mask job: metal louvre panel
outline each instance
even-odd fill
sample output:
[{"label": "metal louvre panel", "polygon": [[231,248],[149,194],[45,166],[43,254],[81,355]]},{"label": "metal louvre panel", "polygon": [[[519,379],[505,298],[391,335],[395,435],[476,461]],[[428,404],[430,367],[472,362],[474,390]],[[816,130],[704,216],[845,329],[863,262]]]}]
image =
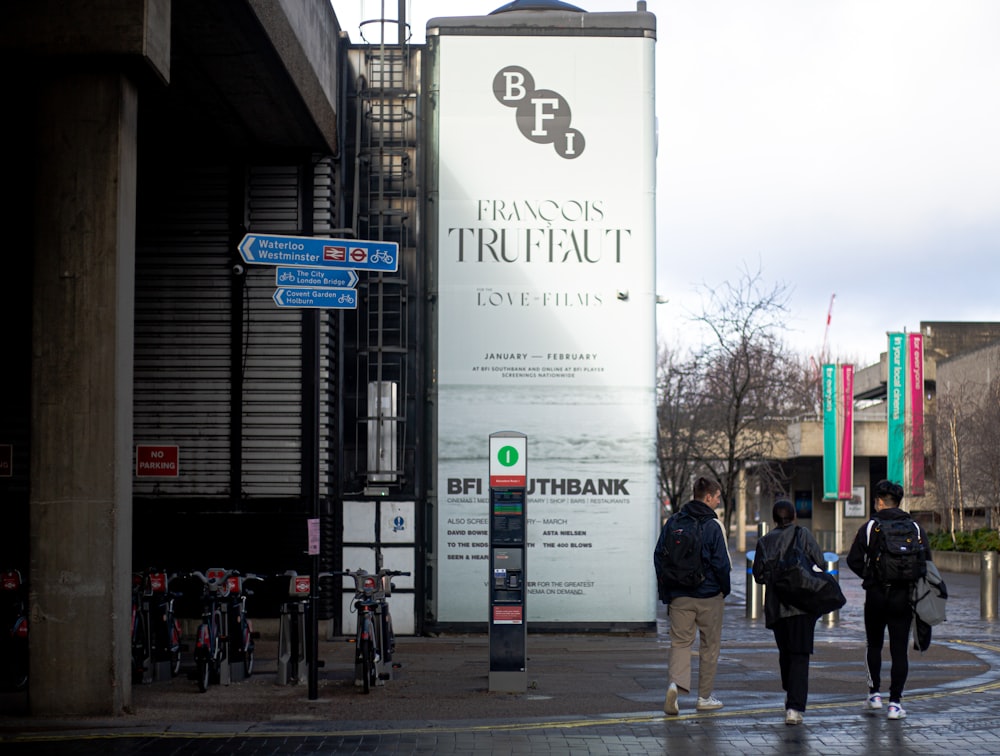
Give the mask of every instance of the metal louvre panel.
[{"label": "metal louvre panel", "polygon": [[[162,187],[147,205],[137,246],[135,357],[134,437],[137,444],[179,446],[179,476],[135,478],[134,493],[138,497],[300,499],[303,493],[303,324],[306,310],[277,307],[274,301],[275,267],[247,265],[244,275],[233,277],[232,182],[229,167],[199,167],[177,172],[174,184]],[[246,170],[245,218],[248,230],[291,235],[302,235],[300,167],[293,165],[253,167]],[[336,437],[336,364],[339,317],[334,312],[320,310],[320,495],[332,496]],[[312,211],[317,235],[333,233],[337,189],[334,163],[324,158],[313,166],[314,197]],[[240,492],[233,492],[231,456],[234,446],[241,450]],[[241,417],[232,416],[233,397],[242,397]],[[234,428],[241,429],[239,443],[232,444]]]},{"label": "metal louvre panel", "polygon": [[[319,357],[320,404],[319,429],[319,496],[332,498],[335,494],[336,461],[339,450],[336,432],[338,345],[340,316],[334,310],[321,310],[320,314]],[[338,217],[336,203],[341,195],[337,182],[337,170],[333,159],[327,157],[318,161],[313,170],[313,233],[318,236],[338,237],[342,236],[337,225]]]},{"label": "metal louvre panel", "polygon": [[201,168],[178,177],[175,187],[164,188],[148,218],[143,219],[137,244],[135,319],[134,415],[135,444],[179,445],[179,476],[134,478],[135,496],[228,497],[229,481],[231,302],[228,212],[229,177],[226,167]]},{"label": "metal louvre panel", "polygon": [[[275,268],[270,266],[248,266],[245,282],[244,351],[241,362],[243,388],[242,475],[242,495],[250,497],[299,497],[302,493],[303,386],[302,379],[303,310],[295,308],[280,308],[274,303]],[[248,232],[301,235],[299,173],[298,166],[260,166],[250,168],[247,204]]]}]

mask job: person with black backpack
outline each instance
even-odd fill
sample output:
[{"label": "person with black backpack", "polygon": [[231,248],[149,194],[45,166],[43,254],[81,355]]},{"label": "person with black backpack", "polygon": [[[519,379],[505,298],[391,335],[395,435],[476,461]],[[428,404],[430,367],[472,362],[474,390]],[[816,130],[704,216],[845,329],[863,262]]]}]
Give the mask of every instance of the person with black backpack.
[{"label": "person with black backpack", "polygon": [[694,485],[694,498],[668,519],[662,529],[653,555],[660,599],[667,604],[670,629],[669,684],[664,704],[664,713],[679,714],[678,695],[691,692],[691,651],[697,630],[699,637],[699,669],[697,711],[708,711],[722,708],[724,704],[712,695],[721,644],[724,598],[730,594],[732,567],[724,529],[714,510],[722,503],[721,486],[715,481],[699,476]]},{"label": "person with black backpack", "polygon": [[881,709],[883,704],[881,692],[881,666],[885,635],[888,628],[891,661],[888,718],[894,721],[908,716],[900,701],[908,674],[908,640],[913,617],[911,599],[915,582],[926,574],[926,564],[932,557],[926,533],[900,505],[904,494],[902,486],[887,480],[877,482],[873,492],[875,513],[872,518],[859,529],[847,557],[847,566],[863,580],[862,585],[866,593],[864,616],[867,643],[866,662],[869,692],[865,704],[871,710]]}]

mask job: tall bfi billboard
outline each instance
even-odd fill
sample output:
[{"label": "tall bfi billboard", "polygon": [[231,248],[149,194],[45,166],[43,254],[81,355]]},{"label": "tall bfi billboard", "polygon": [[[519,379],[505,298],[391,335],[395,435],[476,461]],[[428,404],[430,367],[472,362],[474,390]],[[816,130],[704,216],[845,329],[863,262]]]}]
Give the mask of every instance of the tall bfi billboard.
[{"label": "tall bfi billboard", "polygon": [[658,532],[655,400],[655,167],[654,66],[655,18],[650,13],[583,13],[564,11],[517,11],[488,16],[432,19],[427,28],[429,68],[427,73],[429,257],[432,304],[435,479],[434,483],[433,610],[439,623],[479,623],[487,619],[488,442],[491,432],[514,431],[526,434],[532,451],[527,487],[531,516],[527,523],[528,575],[527,620],[557,623],[649,623],[656,619],[651,555]]}]

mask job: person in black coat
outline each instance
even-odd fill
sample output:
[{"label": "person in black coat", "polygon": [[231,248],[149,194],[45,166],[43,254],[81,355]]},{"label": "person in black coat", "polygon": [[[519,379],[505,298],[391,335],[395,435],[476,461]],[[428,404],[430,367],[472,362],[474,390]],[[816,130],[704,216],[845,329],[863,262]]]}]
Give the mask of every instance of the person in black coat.
[{"label": "person in black coat", "polygon": [[911,522],[925,552],[925,559],[930,562],[931,556],[926,533],[900,506],[904,493],[902,486],[887,480],[882,480],[875,485],[873,493],[875,513],[873,518],[859,528],[847,557],[847,566],[863,580],[862,585],[866,594],[864,613],[867,647],[866,660],[869,694],[865,703],[868,709],[882,709],[881,682],[881,658],[887,629],[888,631],[891,661],[888,719],[904,719],[907,715],[901,704],[902,693],[908,674],[908,639],[913,617],[911,602],[913,583],[881,584],[871,569],[876,556],[877,544],[873,542],[872,533],[876,520],[906,520]]},{"label": "person in black coat", "polygon": [[[808,695],[808,674],[809,656],[813,653],[815,626],[818,616],[781,602],[773,587],[765,591],[765,626],[772,630],[779,653],[779,665],[783,689],[786,693],[785,706],[785,721],[789,726],[802,723]],[[757,543],[752,569],[754,581],[767,585],[772,579],[772,569],[794,540],[819,569],[823,569],[824,555],[810,531],[795,525],[795,507],[789,500],[782,499],[773,504],[772,517],[777,528],[763,536]]]}]

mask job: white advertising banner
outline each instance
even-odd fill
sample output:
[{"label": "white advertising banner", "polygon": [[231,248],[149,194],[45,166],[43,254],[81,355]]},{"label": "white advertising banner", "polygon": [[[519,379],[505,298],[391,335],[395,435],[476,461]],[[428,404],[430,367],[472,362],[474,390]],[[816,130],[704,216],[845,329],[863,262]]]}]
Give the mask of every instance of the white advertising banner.
[{"label": "white advertising banner", "polygon": [[488,435],[509,429],[528,437],[527,528],[528,621],[568,623],[646,623],[655,620],[655,590],[651,560],[657,534],[655,386],[655,199],[654,40],[646,37],[441,36],[439,43],[437,110],[437,310],[437,619],[446,622],[482,622],[488,618]]}]

